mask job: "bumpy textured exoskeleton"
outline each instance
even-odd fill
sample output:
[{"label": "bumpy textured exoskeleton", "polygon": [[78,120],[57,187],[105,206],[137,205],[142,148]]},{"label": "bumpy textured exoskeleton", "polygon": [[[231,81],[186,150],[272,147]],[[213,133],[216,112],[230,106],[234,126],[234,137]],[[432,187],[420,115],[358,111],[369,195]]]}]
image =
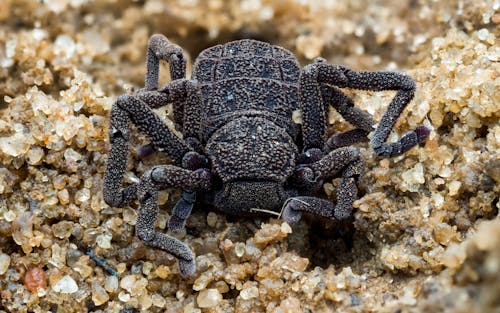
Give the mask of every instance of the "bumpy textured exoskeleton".
[{"label": "bumpy textured exoskeleton", "polygon": [[[191,79],[186,79],[186,58],[181,48],[161,35],[153,35],[148,42],[145,88],[131,95],[120,96],[112,108],[109,135],[111,145],[104,180],[104,199],[109,205],[121,207],[136,199],[140,202],[136,231],[138,237],[148,245],[167,251],[178,257],[181,276],[188,277],[195,273],[195,260],[192,251],[179,240],[154,229],[159,210],[157,201],[159,189],[178,188],[184,192],[173,209],[167,227],[174,232],[182,230],[196,200],[231,214],[248,215],[269,211],[280,212],[283,219],[291,223],[298,221],[303,212],[342,222],[352,218],[352,204],[357,198],[357,182],[365,167],[358,151],[352,144],[367,140],[367,135],[373,131],[370,144],[377,156],[390,157],[399,155],[428,138],[429,130],[423,126],[409,132],[394,143],[385,143],[400,114],[414,96],[415,83],[409,76],[395,72],[377,72],[355,71],[343,66],[331,65],[320,59],[301,69],[294,55],[283,48],[254,40],[240,40],[206,49],[196,58]],[[158,165],[145,172],[138,183],[122,189],[122,183],[128,160],[131,122],[148,136],[155,150],[166,153],[173,161],[175,165]],[[396,94],[375,130],[375,122],[370,115],[354,106],[352,99],[340,90],[344,87],[367,90],[397,90]],[[355,129],[327,138],[327,118],[329,106],[333,106]],[[176,136],[151,109],[173,103],[176,128],[183,133],[183,139]],[[326,198],[318,197],[323,181],[341,176],[336,205]],[[168,61],[172,82],[158,89],[159,60]],[[300,127],[292,121],[292,113],[298,109],[303,113]]]}]

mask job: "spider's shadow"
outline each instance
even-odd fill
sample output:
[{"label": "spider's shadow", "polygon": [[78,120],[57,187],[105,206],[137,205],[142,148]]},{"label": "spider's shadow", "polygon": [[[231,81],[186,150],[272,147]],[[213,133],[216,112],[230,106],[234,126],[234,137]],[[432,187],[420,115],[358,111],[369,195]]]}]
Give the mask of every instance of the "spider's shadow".
[{"label": "spider's shadow", "polygon": [[[293,231],[284,241],[287,251],[295,253],[300,256],[309,259],[309,270],[317,266],[325,269],[332,265],[336,268],[341,268],[345,266],[355,267],[359,264],[363,264],[374,256],[370,252],[374,248],[370,241],[363,232],[356,231],[354,225],[351,221],[341,225],[337,223],[315,216],[303,214],[302,219],[297,223],[292,226]],[[244,241],[253,236],[258,229],[260,224],[267,222],[266,217],[245,217],[225,214],[213,209],[219,214],[224,215],[227,222],[233,225],[225,237],[239,241]],[[206,211],[196,205],[194,214],[203,214],[202,219],[206,219]],[[202,235],[203,230],[188,228],[188,233],[199,236]]]},{"label": "spider's shadow", "polygon": [[359,264],[372,258],[370,252],[373,248],[365,235],[361,232],[357,232],[352,223],[342,225],[316,217],[308,216],[304,216],[303,219],[295,228],[301,228],[301,231],[292,233],[288,238],[290,244],[288,248],[290,251],[294,251],[301,256],[309,259],[311,268],[318,266],[325,269],[332,265],[336,267],[352,266],[355,264]]}]

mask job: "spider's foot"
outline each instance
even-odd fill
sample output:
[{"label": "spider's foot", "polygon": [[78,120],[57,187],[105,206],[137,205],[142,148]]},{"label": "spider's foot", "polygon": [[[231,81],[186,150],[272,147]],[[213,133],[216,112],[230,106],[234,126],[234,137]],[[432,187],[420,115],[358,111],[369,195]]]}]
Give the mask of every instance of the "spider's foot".
[{"label": "spider's foot", "polygon": [[425,142],[430,134],[431,130],[428,127],[424,126],[420,126],[415,129],[415,133],[417,134],[417,140],[419,144],[421,144]]},{"label": "spider's foot", "polygon": [[294,198],[289,198],[285,203],[282,212],[281,216],[284,221],[291,225],[296,223],[301,219],[302,215],[300,211],[295,209],[295,205],[298,201],[294,201]]},{"label": "spider's foot", "polygon": [[179,259],[179,270],[180,274],[183,278],[187,278],[191,277],[195,274],[196,270],[196,264],[194,258],[193,258],[189,260]]},{"label": "spider's foot", "polygon": [[410,131],[402,136],[398,142],[392,143],[376,143],[378,138],[374,137],[372,139],[372,146],[377,156],[382,157],[393,157],[398,156],[408,151],[412,148],[417,145],[423,144],[429,136],[431,130],[425,126],[419,126],[414,130]]}]

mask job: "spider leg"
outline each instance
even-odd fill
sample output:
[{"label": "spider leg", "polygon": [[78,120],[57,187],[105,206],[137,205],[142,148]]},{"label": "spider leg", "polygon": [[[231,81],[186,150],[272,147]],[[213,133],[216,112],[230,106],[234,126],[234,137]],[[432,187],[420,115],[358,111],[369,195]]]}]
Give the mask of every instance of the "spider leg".
[{"label": "spider leg", "polygon": [[[170,76],[173,83],[177,80],[182,80],[186,78],[186,64],[187,58],[181,47],[172,43],[162,34],[155,34],[150,37],[148,42],[146,62],[145,90],[158,90],[159,66],[161,60],[168,61]],[[182,132],[183,121],[184,117],[184,102],[186,99],[186,94],[177,93],[171,96],[171,101],[173,104],[174,118],[177,125],[175,126]]]},{"label": "spider leg", "polygon": [[[209,190],[212,182],[212,177],[209,171],[205,169],[200,169],[193,171],[170,165],[163,165],[154,167],[143,174],[137,188],[137,192],[140,204],[136,226],[136,232],[138,237],[148,245],[169,252],[178,258],[180,274],[184,277],[188,277],[193,275],[196,268],[195,265],[194,255],[188,246],[177,239],[173,237],[156,230],[155,225],[159,213],[158,200],[158,191],[166,188],[173,187],[194,191],[201,190]],[[174,210],[173,214],[179,214],[179,208]],[[189,215],[189,212],[180,212],[185,214]]]},{"label": "spider leg", "polygon": [[170,72],[171,80],[181,79],[186,77],[186,57],[181,47],[172,43],[163,35],[159,34],[156,34],[151,36],[148,42],[146,61],[146,66],[145,89],[148,90],[155,90],[158,88],[159,68],[159,61],[164,60],[168,62]]},{"label": "spider leg", "polygon": [[[303,202],[289,200],[284,207],[283,215],[285,219],[290,217],[290,223],[300,219],[300,214],[296,212],[303,211],[339,221],[344,221],[348,219],[352,216],[352,204],[357,198],[357,186],[358,178],[362,175],[364,167],[363,161],[357,149],[352,147],[343,147],[332,151],[320,159],[310,164],[304,165],[299,167],[298,175],[305,177],[304,172],[304,168],[309,168],[313,175],[309,175],[308,180],[317,181],[326,179],[330,179],[342,170],[342,178],[337,190],[337,203],[334,207],[330,201],[318,199],[311,197],[304,197],[308,199]],[[299,200],[303,197],[297,197]]]},{"label": "spider leg", "polygon": [[196,201],[196,192],[191,192],[183,191],[181,198],[177,202],[172,210],[171,216],[168,222],[168,229],[174,232],[180,232],[184,227],[189,216]]},{"label": "spider leg", "polygon": [[307,213],[315,215],[324,217],[329,219],[333,219],[334,205],[330,200],[307,196],[300,196],[287,199],[285,203],[282,211],[281,216],[287,223],[292,224],[298,222],[301,218],[303,213]]},{"label": "spider leg", "polygon": [[[415,84],[412,78],[402,73],[382,71],[377,72],[361,71],[354,71],[342,66],[332,65],[322,62],[318,62],[305,67],[301,74],[300,83],[300,98],[303,114],[303,126],[304,144],[306,148],[323,148],[326,128],[317,126],[318,122],[324,125],[327,117],[321,93],[321,84],[330,84],[342,88],[346,87],[358,89],[378,91],[387,90],[397,90],[396,94],[392,100],[374,133],[370,143],[375,152],[378,156],[391,157],[399,155],[407,151],[416,145],[425,141],[431,131],[423,125],[405,134],[396,143],[385,143],[388,137],[401,113],[414,96]],[[360,127],[366,131],[365,127]]]},{"label": "spider leg", "polygon": [[333,135],[325,142],[323,150],[326,151],[331,151],[337,149],[341,147],[345,147],[353,145],[361,142],[368,141],[367,135],[370,133],[358,128],[350,130]]},{"label": "spider leg", "polygon": [[328,104],[333,106],[333,107],[345,120],[359,129],[369,133],[374,130],[373,125],[376,123],[373,119],[371,115],[367,112],[355,106],[352,98],[348,96],[338,88],[334,86],[322,85],[320,90],[323,101]]},{"label": "spider leg", "polygon": [[330,151],[340,147],[349,146],[364,141],[368,141],[368,134],[374,130],[373,126],[375,122],[370,114],[365,111],[360,109],[355,106],[353,100],[338,88],[334,86],[322,85],[321,88],[321,94],[323,102],[332,105],[335,109],[344,119],[357,128],[333,135],[324,144],[323,150]]},{"label": "spider leg", "polygon": [[136,199],[137,186],[133,185],[121,190],[123,177],[126,169],[129,150],[129,141],[131,137],[129,124],[133,123],[150,138],[155,147],[159,150],[163,150],[174,160],[179,164],[187,152],[192,150],[186,142],[175,135],[171,131],[152,110],[148,104],[154,107],[159,103],[164,101],[168,101],[168,95],[156,92],[142,92],[135,95],[128,95],[120,96],[114,105],[111,112],[109,136],[111,145],[111,149],[108,155],[108,161],[104,177],[103,190],[104,199],[109,205],[120,207]]}]

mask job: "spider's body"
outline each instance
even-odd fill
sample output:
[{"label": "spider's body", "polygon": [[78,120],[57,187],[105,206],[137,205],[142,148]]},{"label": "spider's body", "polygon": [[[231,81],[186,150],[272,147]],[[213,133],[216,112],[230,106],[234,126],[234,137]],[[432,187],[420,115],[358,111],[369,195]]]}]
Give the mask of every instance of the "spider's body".
[{"label": "spider's body", "polygon": [[292,113],[298,106],[298,82],[300,71],[299,65],[293,54],[283,48],[252,40],[241,40],[209,48],[201,53],[194,66],[192,79],[197,81],[202,99],[197,110],[201,114],[195,122],[201,124],[195,127],[200,131],[198,138],[205,147],[205,151],[215,175],[220,178],[224,185],[212,195],[203,197],[220,209],[237,214],[246,213],[255,208],[279,210],[287,198],[296,194],[284,189],[285,182],[292,174],[295,167],[298,150],[295,141],[297,134],[297,127],[292,121]]},{"label": "spider's body", "polygon": [[[179,240],[155,230],[154,226],[158,213],[157,195],[159,190],[172,187],[181,188],[184,192],[172,211],[168,226],[174,232],[183,228],[196,200],[235,215],[246,215],[267,211],[282,212],[281,216],[290,223],[296,222],[304,212],[341,222],[348,221],[352,216],[352,204],[357,197],[357,181],[363,170],[363,163],[356,148],[350,146],[366,139],[369,132],[374,131],[370,144],[377,155],[384,157],[400,155],[428,137],[429,130],[422,126],[404,135],[397,143],[385,143],[398,117],[413,96],[415,86],[411,77],[395,72],[357,72],[341,66],[330,65],[321,59],[301,70],[294,55],[283,48],[254,40],[239,40],[207,49],[196,59],[191,80],[185,78],[185,58],[180,47],[169,42],[163,35],[153,35],[148,44],[146,88],[133,95],[120,96],[112,109],[110,125],[110,140],[112,145],[104,180],[104,198],[109,205],[122,206],[137,198],[141,203],[136,228],[137,235],[148,244],[174,254],[179,260],[180,271],[183,276],[193,275],[195,268],[194,256],[189,248]],[[130,121],[147,134],[156,150],[164,152],[172,158],[176,165],[159,165],[144,173],[139,183],[121,189],[129,149]],[[344,87],[374,90],[398,90],[376,129],[370,115],[354,106],[352,100],[339,89]],[[333,106],[355,129],[326,138],[328,106]],[[183,134],[183,140],[174,135],[151,109],[173,102],[176,126]],[[337,193],[337,204],[317,196],[323,181],[337,176],[342,177]],[[172,82],[158,90],[158,64],[161,59],[169,61]],[[303,122],[300,126],[292,122],[292,112],[301,109]]]}]

